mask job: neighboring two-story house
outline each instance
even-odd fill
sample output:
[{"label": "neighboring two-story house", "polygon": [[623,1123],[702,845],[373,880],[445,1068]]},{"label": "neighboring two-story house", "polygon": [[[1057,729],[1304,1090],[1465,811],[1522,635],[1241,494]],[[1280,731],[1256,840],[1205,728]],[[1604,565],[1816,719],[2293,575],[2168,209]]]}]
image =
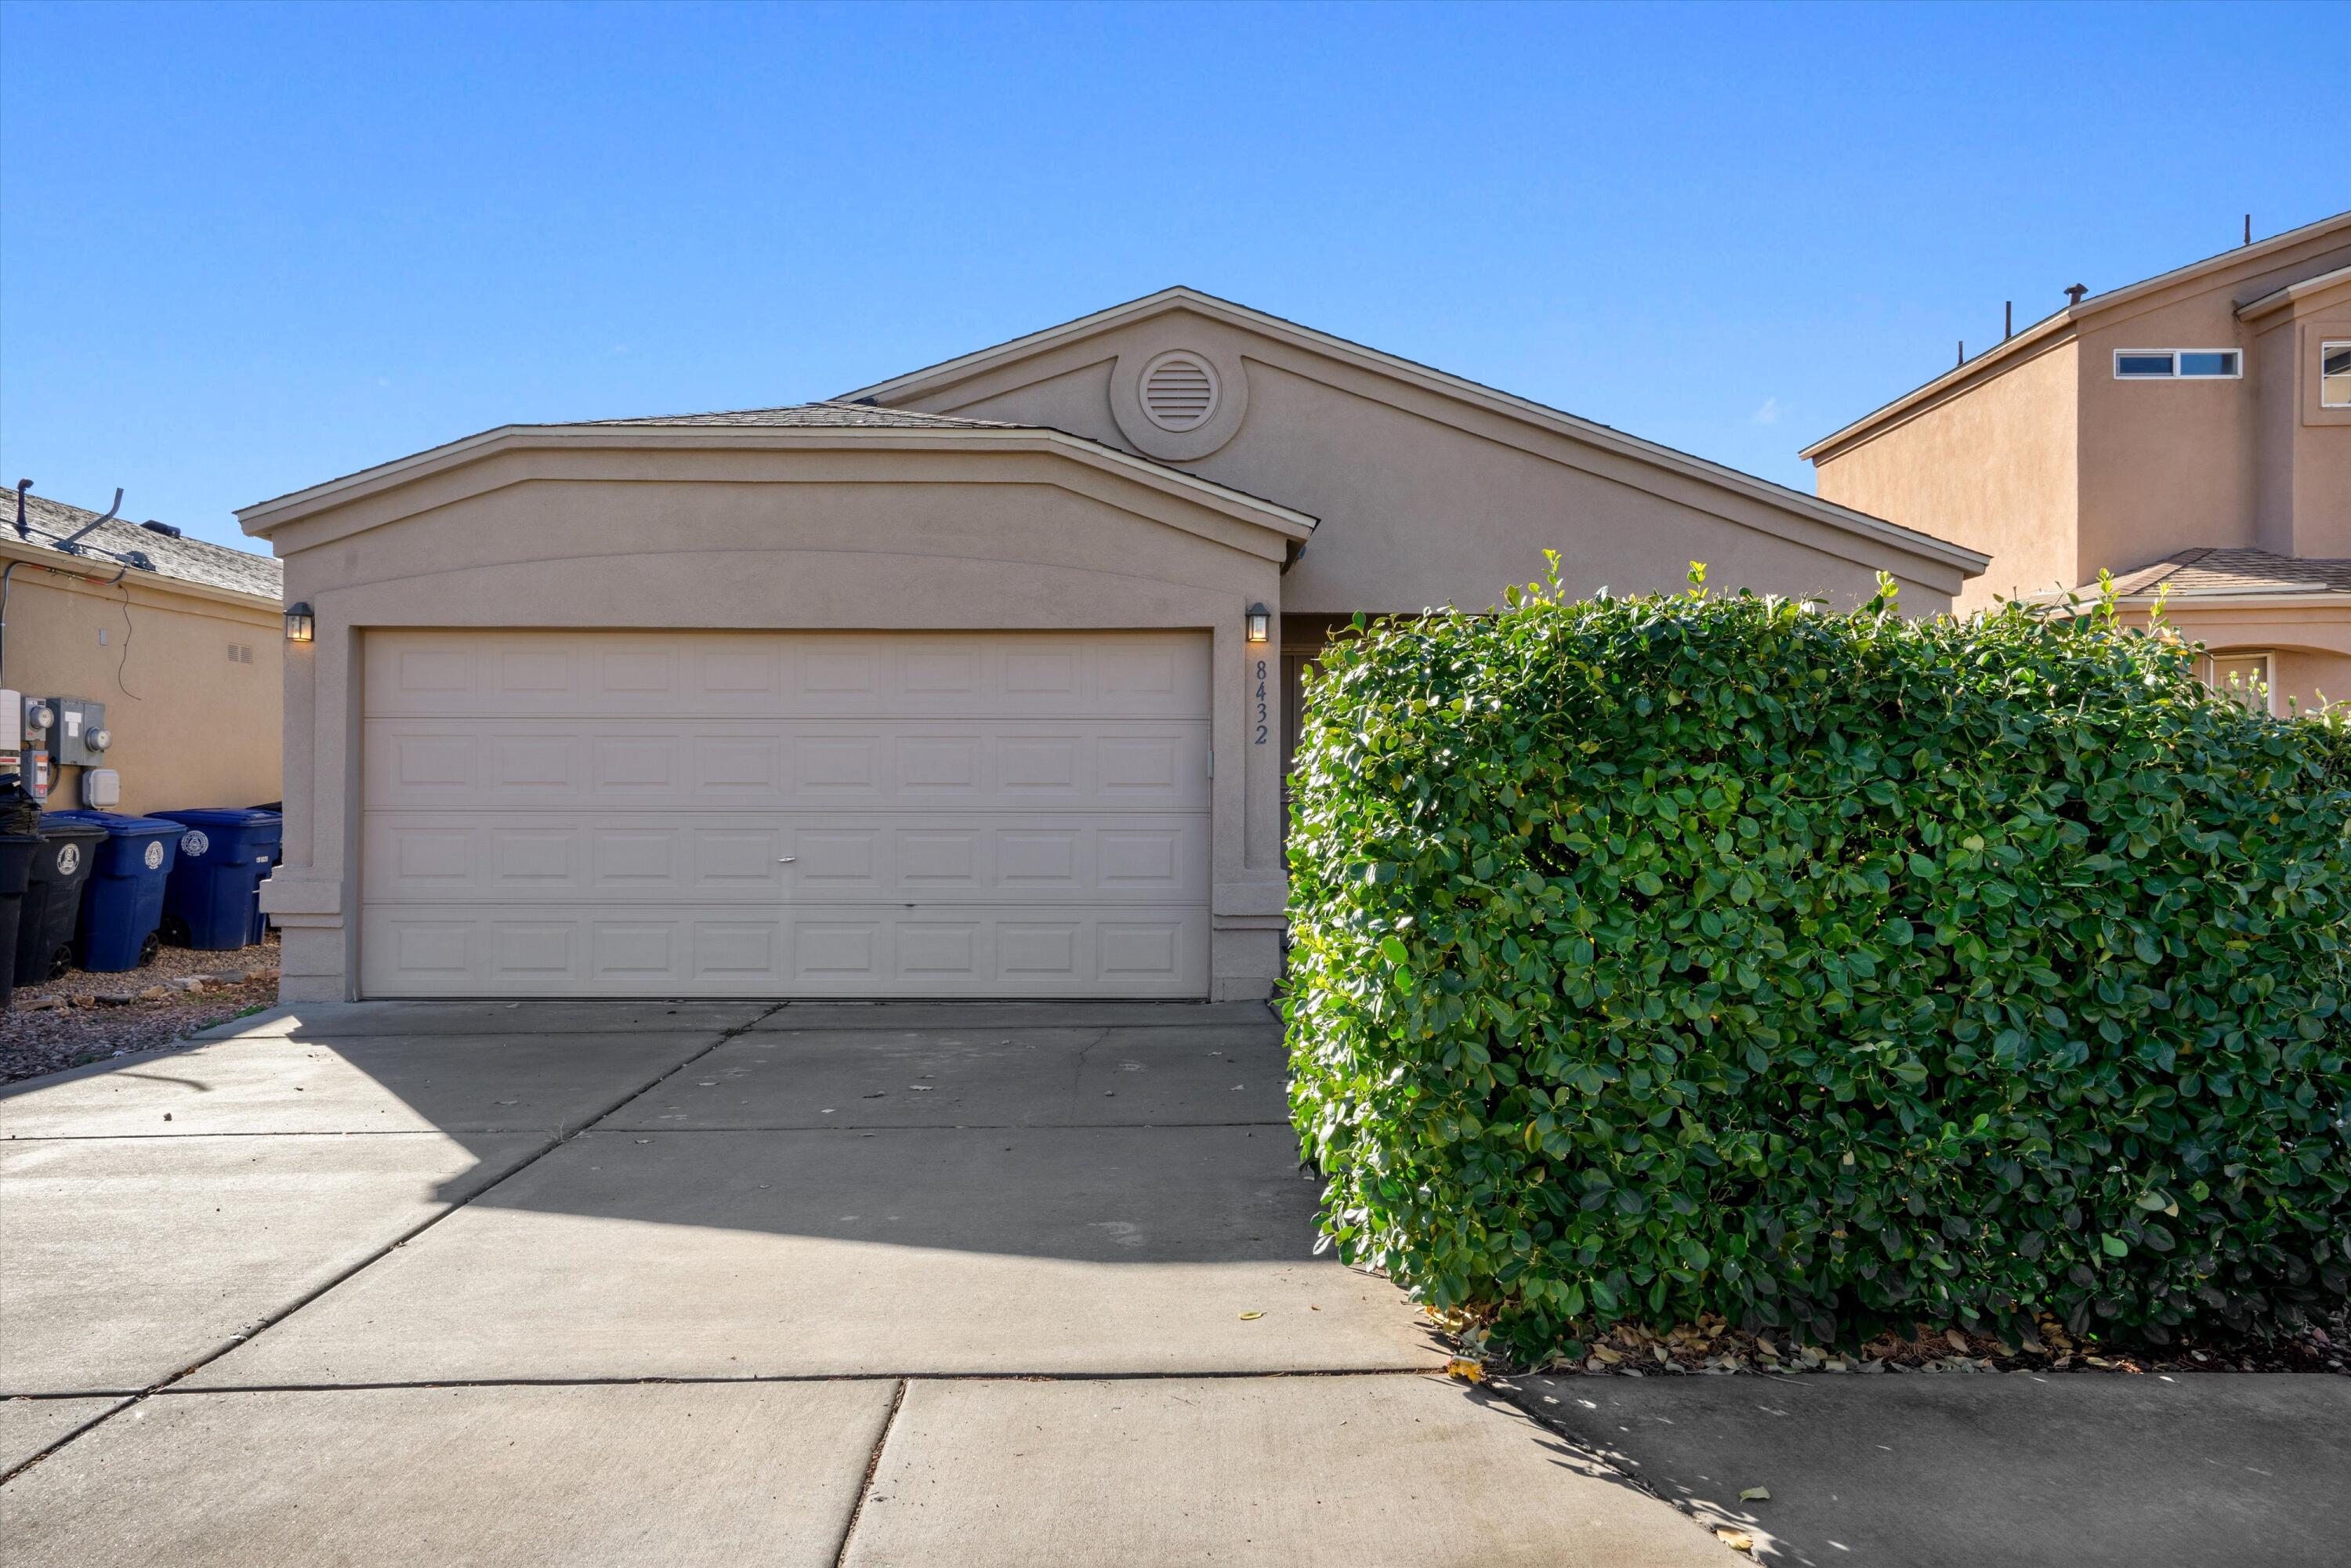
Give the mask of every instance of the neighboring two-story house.
[{"label": "neighboring two-story house", "polygon": [[1991,553],[1991,568],[1961,589],[1957,611],[2086,589],[2111,571],[2126,609],[2142,619],[2161,594],[2169,623],[2209,649],[2208,674],[2267,685],[2274,711],[2351,699],[2351,212],[2070,305],[1807,448],[1822,498]]}]

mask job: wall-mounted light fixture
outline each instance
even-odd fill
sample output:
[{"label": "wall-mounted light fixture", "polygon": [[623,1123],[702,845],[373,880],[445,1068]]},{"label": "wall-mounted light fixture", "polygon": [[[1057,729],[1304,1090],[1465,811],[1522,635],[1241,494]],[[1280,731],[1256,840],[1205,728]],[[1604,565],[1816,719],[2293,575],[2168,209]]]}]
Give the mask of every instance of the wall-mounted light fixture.
[{"label": "wall-mounted light fixture", "polygon": [[1246,640],[1251,643],[1266,643],[1270,639],[1270,611],[1261,601],[1249,606],[1246,615]]},{"label": "wall-mounted light fixture", "polygon": [[306,601],[287,607],[285,612],[286,636],[289,642],[300,643],[312,643],[315,632],[315,617],[311,607]]}]

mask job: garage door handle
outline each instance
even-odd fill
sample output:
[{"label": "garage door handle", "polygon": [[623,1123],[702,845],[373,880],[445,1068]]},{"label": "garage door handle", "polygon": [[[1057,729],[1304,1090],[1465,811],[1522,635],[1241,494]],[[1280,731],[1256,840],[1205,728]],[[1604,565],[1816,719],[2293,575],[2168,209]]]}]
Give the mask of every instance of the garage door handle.
[{"label": "garage door handle", "polygon": [[778,858],[778,863],[782,864],[793,863],[797,857],[787,856]]}]

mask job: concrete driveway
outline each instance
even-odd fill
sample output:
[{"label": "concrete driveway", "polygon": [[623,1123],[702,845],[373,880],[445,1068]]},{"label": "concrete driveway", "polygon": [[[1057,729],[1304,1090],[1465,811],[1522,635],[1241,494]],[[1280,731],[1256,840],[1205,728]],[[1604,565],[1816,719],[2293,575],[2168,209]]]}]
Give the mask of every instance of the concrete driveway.
[{"label": "concrete driveway", "polygon": [[1730,1558],[1700,1526],[1507,1403],[1437,1375],[1444,1355],[1398,1291],[1312,1253],[1316,1186],[1301,1174],[1283,1108],[1279,1027],[1256,1005],[680,1005],[360,1004],[263,1014],[194,1050],[35,1081],[0,1100],[0,1521],[15,1563],[941,1563],[1721,1564]]}]

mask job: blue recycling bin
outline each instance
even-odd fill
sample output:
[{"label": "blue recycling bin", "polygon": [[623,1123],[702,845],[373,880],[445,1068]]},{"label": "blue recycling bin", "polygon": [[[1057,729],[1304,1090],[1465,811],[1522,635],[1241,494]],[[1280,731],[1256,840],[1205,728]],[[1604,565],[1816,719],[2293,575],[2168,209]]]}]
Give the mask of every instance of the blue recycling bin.
[{"label": "blue recycling bin", "polygon": [[167,883],[184,827],[176,821],[73,809],[46,813],[45,822],[73,822],[102,830],[108,836],[94,847],[94,864],[84,892],[73,946],[79,967],[87,971],[117,972],[136,968],[152,959],[158,945]]},{"label": "blue recycling bin", "polygon": [[180,824],[182,831],[165,893],[161,933],[163,942],[204,950],[235,949],[261,941],[264,928],[256,891],[277,858],[283,833],[282,812],[227,808],[159,811],[152,816]]}]

